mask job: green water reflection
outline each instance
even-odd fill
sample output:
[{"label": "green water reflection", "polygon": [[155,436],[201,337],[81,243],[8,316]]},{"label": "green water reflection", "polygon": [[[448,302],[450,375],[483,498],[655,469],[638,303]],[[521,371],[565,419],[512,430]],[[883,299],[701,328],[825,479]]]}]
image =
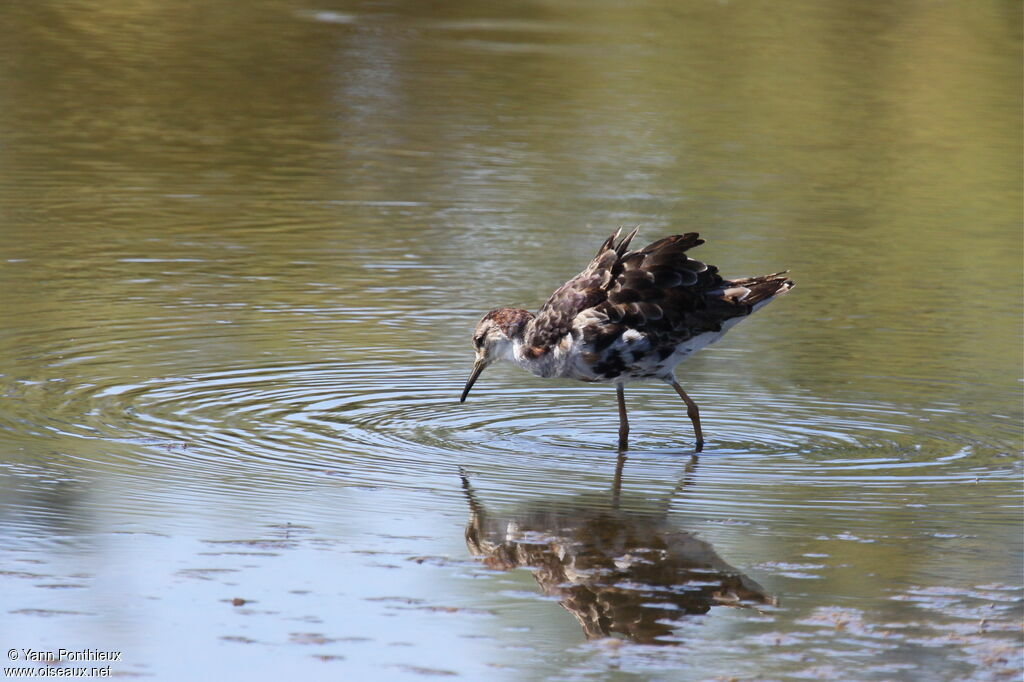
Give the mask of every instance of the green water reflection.
[{"label": "green water reflection", "polygon": [[[1022,23],[1019,3],[744,2],[552,3],[248,2],[13,2],[0,7],[0,537],[12,551],[0,560],[0,641],[19,647],[125,643],[144,673],[178,680],[246,651],[252,675],[322,674],[413,676],[445,670],[471,676],[628,676],[805,675],[873,679],[982,679],[1020,669],[1021,502]],[[466,466],[500,519],[529,503],[606,496],[615,473],[613,393],[495,369],[471,405],[455,402],[472,359],[469,332],[480,313],[501,304],[535,309],[619,225],[641,224],[641,240],[686,229],[708,239],[698,256],[739,277],[790,268],[799,288],[681,368],[680,381],[701,405],[709,444],[687,496],[670,495],[683,465],[676,450],[687,428],[672,393],[656,386],[634,393],[636,447],[621,476],[641,498],[665,501],[666,533],[694,533],[739,573],[782,600],[780,610],[716,609],[676,627],[680,647],[610,647],[593,641],[521,571],[493,573],[472,559],[462,540],[466,511],[457,469]],[[238,555],[205,559],[209,541],[241,543],[284,525],[313,529],[246,566]],[[217,610],[241,591],[267,605],[234,622]],[[171,643],[199,652],[191,665],[170,655]],[[322,610],[302,606],[301,590],[319,596]],[[275,646],[278,657],[260,654],[245,639]],[[339,624],[340,611],[358,613],[359,627]]]}]

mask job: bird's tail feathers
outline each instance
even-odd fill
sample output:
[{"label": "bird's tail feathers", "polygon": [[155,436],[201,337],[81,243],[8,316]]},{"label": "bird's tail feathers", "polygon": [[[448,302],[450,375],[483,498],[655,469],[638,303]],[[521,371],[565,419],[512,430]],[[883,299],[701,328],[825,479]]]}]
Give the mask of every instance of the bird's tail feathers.
[{"label": "bird's tail feathers", "polygon": [[735,304],[750,306],[752,312],[777,296],[787,292],[795,286],[794,282],[787,277],[788,271],[782,271],[768,275],[726,281],[720,291],[722,299]]}]

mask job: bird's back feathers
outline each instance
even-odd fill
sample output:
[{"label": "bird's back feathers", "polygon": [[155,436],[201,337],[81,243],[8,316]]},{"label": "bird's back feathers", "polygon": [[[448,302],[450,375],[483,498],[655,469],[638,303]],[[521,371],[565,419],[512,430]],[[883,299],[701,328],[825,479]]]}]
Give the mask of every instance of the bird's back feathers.
[{"label": "bird's back feathers", "polygon": [[697,233],[668,236],[636,251],[626,251],[635,234],[635,230],[617,242],[618,231],[604,242],[586,269],[555,291],[530,324],[525,340],[529,353],[536,357],[548,352],[568,334],[589,354],[601,354],[631,329],[644,338],[646,347],[666,357],[679,345],[702,334],[720,333],[728,320],[749,314],[757,307],[794,286],[784,273],[733,280],[722,279],[716,267],[689,257],[686,251],[704,243]]},{"label": "bird's back feathers", "polygon": [[631,233],[616,243],[620,230],[611,235],[601,246],[592,260],[581,273],[569,280],[555,291],[537,314],[527,340],[529,347],[537,353],[545,352],[571,331],[573,320],[581,312],[607,301],[608,288],[613,284],[615,275],[621,270],[621,259],[638,229],[634,229]]}]

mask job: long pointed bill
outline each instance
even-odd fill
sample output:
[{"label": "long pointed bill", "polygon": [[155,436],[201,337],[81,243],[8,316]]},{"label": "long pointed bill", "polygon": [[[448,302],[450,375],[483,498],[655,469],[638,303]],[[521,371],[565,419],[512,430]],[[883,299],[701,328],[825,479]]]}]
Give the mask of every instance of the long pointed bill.
[{"label": "long pointed bill", "polygon": [[470,390],[475,382],[487,365],[487,363],[482,360],[477,360],[474,365],[473,369],[460,398],[460,403],[465,402]]}]

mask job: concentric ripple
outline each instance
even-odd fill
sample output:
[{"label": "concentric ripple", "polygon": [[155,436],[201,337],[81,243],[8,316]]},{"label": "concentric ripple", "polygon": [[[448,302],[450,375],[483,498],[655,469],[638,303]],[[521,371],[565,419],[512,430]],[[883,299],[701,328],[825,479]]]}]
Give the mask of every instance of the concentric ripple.
[{"label": "concentric ripple", "polygon": [[[141,451],[149,466],[172,476],[258,476],[299,485],[305,475],[329,475],[345,485],[415,487],[450,476],[454,466],[485,467],[523,479],[566,480],[612,460],[618,424],[609,387],[543,381],[497,369],[476,387],[467,404],[457,403],[462,369],[426,355],[405,366],[388,357],[345,363],[278,364],[156,377],[133,383],[100,380],[73,384],[58,377],[19,380],[7,387],[12,403],[40,411],[8,414],[8,429],[24,428],[66,440],[59,446],[87,466],[116,466],[120,449],[75,448],[67,439],[105,442]],[[1009,467],[1006,447],[989,428],[984,439],[968,437],[983,416],[931,407],[910,412],[895,405],[828,400],[785,386],[755,387],[711,376],[696,376],[694,394],[702,404],[704,428],[709,437],[703,460],[715,459],[715,476],[769,478],[822,487],[908,485],[975,479]],[[691,453],[693,433],[677,398],[659,384],[629,389],[633,435],[631,455],[635,461],[664,462]]]}]

